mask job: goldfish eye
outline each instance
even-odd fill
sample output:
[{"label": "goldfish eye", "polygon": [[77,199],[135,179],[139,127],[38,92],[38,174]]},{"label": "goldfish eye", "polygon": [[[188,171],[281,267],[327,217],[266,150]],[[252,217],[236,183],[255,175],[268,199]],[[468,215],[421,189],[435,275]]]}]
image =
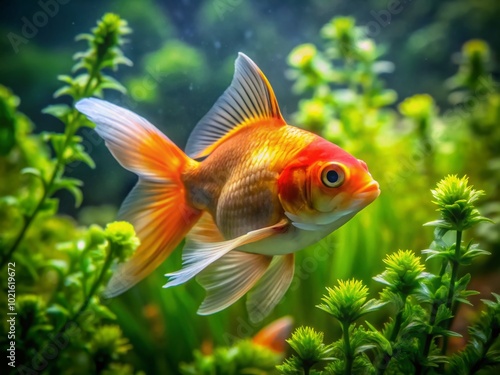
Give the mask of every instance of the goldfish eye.
[{"label": "goldfish eye", "polygon": [[345,179],[345,173],[343,167],[336,163],[327,164],[323,169],[321,173],[321,179],[324,185],[331,188],[338,187],[342,185]]}]

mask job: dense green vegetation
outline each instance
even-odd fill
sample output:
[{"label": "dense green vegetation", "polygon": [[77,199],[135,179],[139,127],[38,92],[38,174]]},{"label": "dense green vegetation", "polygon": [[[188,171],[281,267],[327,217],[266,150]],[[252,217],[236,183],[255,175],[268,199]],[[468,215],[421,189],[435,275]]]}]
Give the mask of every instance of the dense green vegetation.
[{"label": "dense green vegetation", "polygon": [[[470,373],[498,363],[499,304],[492,292],[500,293],[500,186],[500,97],[496,67],[500,37],[495,31],[500,9],[495,1],[417,1],[392,4],[373,0],[359,7],[347,2],[202,1],[187,5],[182,2],[116,2],[59,2],[48,12],[38,4],[23,9],[12,4],[5,8],[10,20],[2,24],[2,49],[8,51],[0,60],[0,259],[2,349],[8,349],[8,273],[15,267],[16,355],[17,373],[120,374],[219,373],[223,374],[277,372],[277,364],[281,373],[400,373]],[[113,264],[129,257],[138,243],[131,226],[114,221],[117,208],[134,183],[134,176],[121,169],[73,105],[80,98],[97,95],[134,110],[155,123],[179,145],[183,145],[196,121],[206,112],[229,83],[236,54],[240,49],[254,59],[270,79],[287,121],[322,135],[365,161],[381,186],[382,196],[343,227],[323,241],[297,254],[295,279],[283,300],[266,320],[256,325],[248,320],[243,301],[211,317],[195,315],[204,293],[196,282],[165,290],[165,273],[180,268],[180,250],[143,282],[119,297],[108,301],[100,297]],[[296,329],[286,355],[253,344],[251,338],[265,325],[284,315],[292,315]],[[41,11],[48,14],[46,24],[31,35],[23,25]],[[421,225],[437,218],[434,229]],[[74,35],[93,29],[73,42]]]}]

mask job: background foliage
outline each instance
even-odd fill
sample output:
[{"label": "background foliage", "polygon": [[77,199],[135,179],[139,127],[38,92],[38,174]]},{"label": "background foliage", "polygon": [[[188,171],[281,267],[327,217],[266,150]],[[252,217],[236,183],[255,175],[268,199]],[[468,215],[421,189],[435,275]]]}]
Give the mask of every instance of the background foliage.
[{"label": "background foliage", "polygon": [[[127,361],[147,373],[176,373],[180,361],[192,361],[194,349],[209,345],[230,345],[235,339],[251,337],[265,324],[283,315],[292,314],[296,326],[308,325],[325,332],[325,341],[332,342],[341,334],[325,313],[312,307],[320,302],[326,286],[334,287],[339,279],[357,278],[369,287],[373,299],[382,288],[371,278],[384,270],[384,256],[399,249],[413,249],[417,255],[433,241],[432,229],[420,226],[436,217],[430,190],[446,174],[469,175],[470,183],[487,193],[478,204],[480,212],[498,224],[478,226],[471,235],[493,256],[473,262],[471,286],[482,294],[472,300],[474,307],[461,307],[453,328],[466,336],[466,325],[478,315],[479,298],[489,298],[491,292],[500,292],[499,220],[500,216],[500,96],[497,84],[500,38],[497,28],[500,10],[497,0],[411,1],[396,3],[389,1],[239,1],[219,0],[197,1],[73,1],[44,10],[38,2],[12,2],[2,6],[0,77],[2,99],[15,119],[16,140],[22,140],[20,161],[2,142],[0,158],[0,195],[20,197],[29,201],[38,188],[18,172],[26,166],[47,170],[52,150],[38,137],[29,135],[35,125],[34,133],[61,132],[61,121],[42,113],[41,109],[62,102],[72,105],[69,97],[55,100],[52,95],[60,86],[56,76],[70,72],[74,53],[86,47],[73,41],[75,35],[88,31],[105,12],[112,11],[127,20],[132,31],[122,51],[135,65],[107,73],[123,83],[129,93],[106,91],[105,98],[129,108],[146,117],[182,147],[192,129],[230,82],[237,51],[245,52],[262,68],[272,83],[287,121],[319,133],[366,161],[383,192],[379,199],[345,226],[319,244],[299,253],[295,278],[284,300],[262,325],[253,325],[248,319],[242,302],[210,318],[195,315],[204,293],[195,282],[164,291],[164,273],[180,268],[180,251],[137,287],[106,304],[131,346],[127,348]],[[135,182],[135,176],[121,169],[92,130],[80,128],[82,149],[95,161],[95,170],[75,159],[66,164],[66,177],[82,180],[82,206],[75,208],[73,196],[65,191],[56,194],[60,214],[47,216],[34,223],[19,251],[30,256],[18,272],[18,291],[35,289],[40,298],[29,303],[42,311],[54,295],[57,267],[42,265],[42,260],[58,257],[59,251],[68,251],[61,243],[78,243],[92,223],[103,226],[114,219],[118,206]],[[7,199],[0,206],[0,230],[2,251],[23,223]],[[38,11],[47,13],[47,22],[31,32],[23,25],[32,22]],[[372,315],[380,327],[390,306]],[[452,339],[449,350],[460,348],[466,339]],[[13,48],[11,32],[25,39]],[[110,324],[113,317],[104,313],[99,324]],[[425,264],[437,273],[439,262]],[[2,130],[10,122],[1,118]],[[42,320],[41,329],[51,329]]]}]

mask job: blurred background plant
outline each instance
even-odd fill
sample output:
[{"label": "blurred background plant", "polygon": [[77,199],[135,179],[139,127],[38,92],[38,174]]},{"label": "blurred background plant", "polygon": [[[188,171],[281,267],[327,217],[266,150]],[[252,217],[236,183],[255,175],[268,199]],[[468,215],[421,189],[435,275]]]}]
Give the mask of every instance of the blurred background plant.
[{"label": "blurred background plant", "polygon": [[[50,151],[39,135],[32,134],[30,118],[37,126],[37,133],[57,131],[60,121],[39,111],[52,102],[52,94],[57,88],[56,75],[72,69],[73,35],[90,28],[101,15],[111,9],[127,19],[134,32],[126,37],[131,41],[121,47],[135,65],[112,73],[128,89],[128,95],[108,89],[104,98],[134,110],[161,128],[176,144],[184,145],[189,133],[231,81],[235,56],[240,49],[254,59],[270,79],[288,123],[315,131],[365,161],[382,188],[381,197],[342,228],[317,245],[298,253],[296,273],[289,292],[268,319],[257,326],[248,320],[243,301],[214,316],[198,317],[196,311],[204,292],[195,282],[167,290],[161,289],[166,273],[180,268],[180,251],[148,278],[126,294],[106,303],[133,348],[127,351],[127,361],[148,373],[177,373],[179,362],[192,363],[194,349],[202,350],[207,341],[216,348],[238,346],[239,339],[252,337],[262,326],[283,315],[292,314],[297,326],[308,325],[324,333],[324,342],[332,342],[341,337],[341,326],[333,326],[330,316],[312,306],[320,303],[326,286],[337,286],[337,280],[357,279],[375,295],[383,286],[371,278],[383,268],[383,259],[398,248],[427,249],[434,238],[432,230],[419,227],[435,215],[429,189],[446,174],[468,175],[471,183],[486,191],[478,207],[481,214],[494,220],[495,224],[478,224],[463,240],[473,236],[492,256],[476,259],[470,267],[471,287],[482,294],[469,297],[474,307],[460,306],[451,329],[466,336],[449,340],[450,353],[466,345],[467,326],[480,314],[481,298],[489,298],[491,292],[500,292],[500,223],[500,162],[499,147],[500,100],[497,66],[500,36],[496,31],[500,10],[497,0],[477,2],[458,0],[404,2],[393,8],[383,1],[349,2],[294,1],[285,3],[275,0],[249,2],[218,0],[174,2],[112,0],[108,2],[74,0],[66,4],[57,2],[50,14],[36,2],[21,6],[15,2],[5,5],[0,15],[2,34],[9,37],[1,39],[0,81],[22,98],[20,102],[6,88],[2,89],[3,104],[0,138],[0,196],[0,226],[2,254],[25,222],[12,197],[37,204],[43,191],[37,178],[19,173],[25,167],[51,171]],[[66,257],[53,249],[68,243],[81,244],[91,223],[103,226],[114,219],[118,206],[135,182],[135,176],[119,167],[94,132],[83,127],[76,132],[81,149],[95,160],[95,170],[76,160],[66,165],[64,177],[82,181],[82,206],[74,208],[74,198],[63,189],[54,195],[59,204],[58,215],[38,215],[17,252],[20,257],[29,250],[29,256],[18,270],[17,286],[36,287],[36,296],[43,296],[47,309],[54,288],[57,270],[48,269],[38,276],[46,259]],[[387,319],[386,308],[369,314],[372,323],[379,329]],[[434,258],[426,263],[427,272],[439,273],[441,262]],[[33,24],[37,11],[48,14],[44,27]],[[13,48],[11,32],[25,39]],[[106,371],[126,371],[114,363]],[[70,108],[73,98],[61,98]],[[352,16],[331,18],[342,13]]]}]

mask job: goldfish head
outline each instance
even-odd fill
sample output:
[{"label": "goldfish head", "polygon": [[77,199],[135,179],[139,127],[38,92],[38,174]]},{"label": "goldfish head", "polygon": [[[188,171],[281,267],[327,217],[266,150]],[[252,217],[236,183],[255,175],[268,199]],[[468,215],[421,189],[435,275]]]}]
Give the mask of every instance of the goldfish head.
[{"label": "goldfish head", "polygon": [[339,147],[319,137],[300,152],[297,158],[287,165],[280,175],[278,182],[279,196],[286,215],[296,227],[308,230],[314,230],[327,227],[332,231],[338,228],[351,218],[359,211],[377,198],[380,192],[378,183],[374,180],[368,170],[366,163],[354,157]]}]

